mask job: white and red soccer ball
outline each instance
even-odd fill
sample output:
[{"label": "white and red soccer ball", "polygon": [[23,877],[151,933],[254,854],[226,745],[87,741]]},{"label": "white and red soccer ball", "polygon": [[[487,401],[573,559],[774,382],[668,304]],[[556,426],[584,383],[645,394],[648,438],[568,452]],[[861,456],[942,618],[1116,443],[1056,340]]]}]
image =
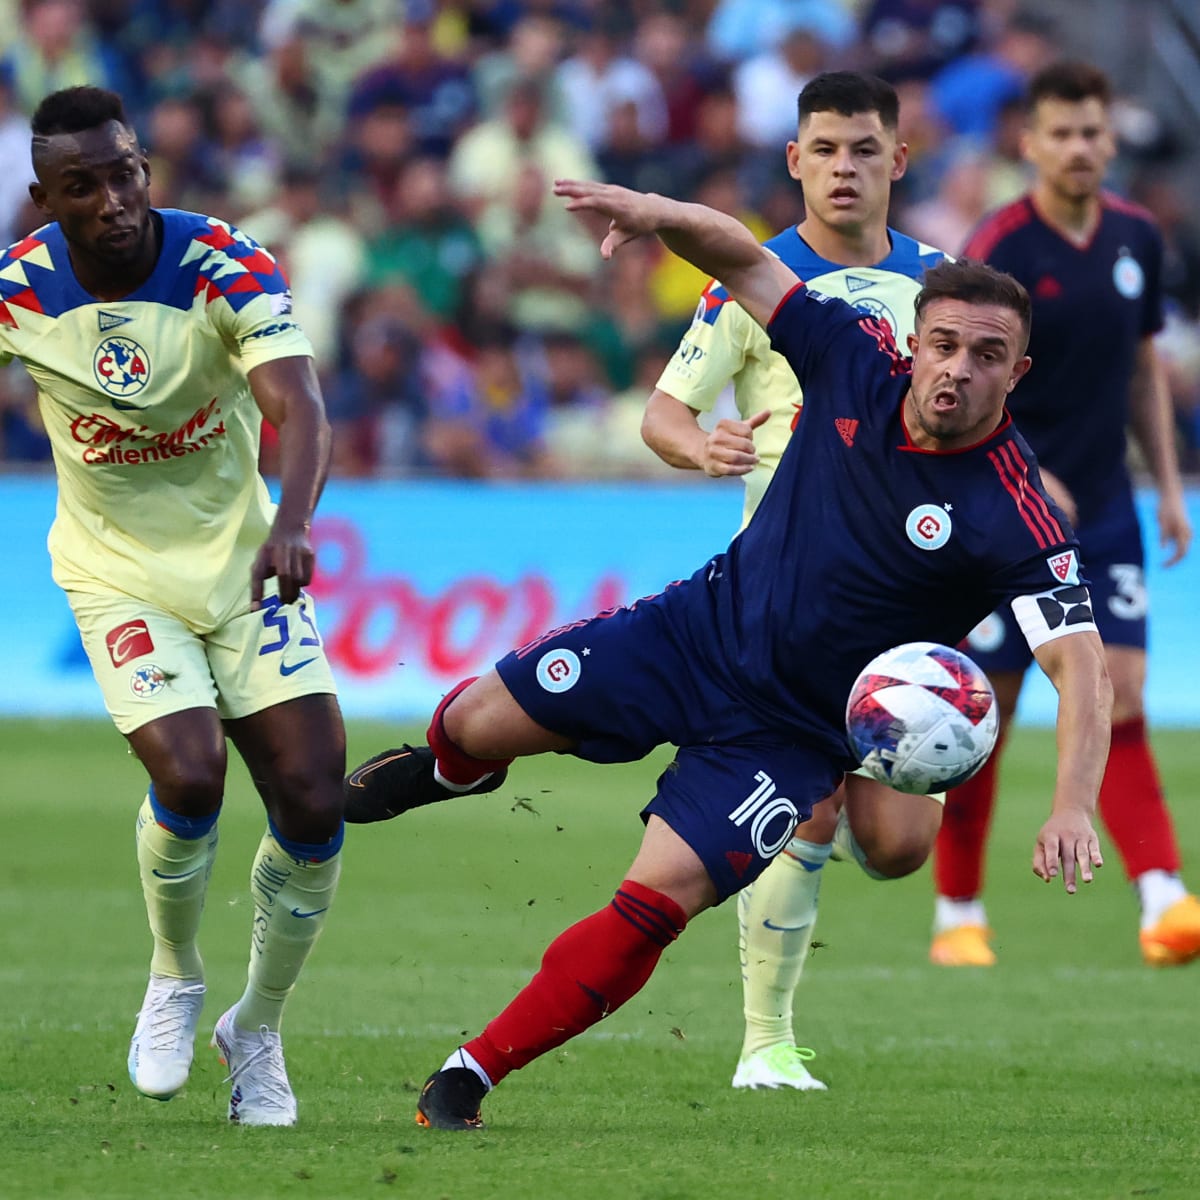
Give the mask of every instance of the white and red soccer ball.
[{"label": "white and red soccer ball", "polygon": [[846,710],[846,727],[851,746],[867,775],[903,793],[922,794],[939,792],[966,782],[984,763],[996,744],[998,716],[995,694],[985,674],[970,658],[949,646],[919,641],[896,647],[877,656],[861,671],[851,691]]}]

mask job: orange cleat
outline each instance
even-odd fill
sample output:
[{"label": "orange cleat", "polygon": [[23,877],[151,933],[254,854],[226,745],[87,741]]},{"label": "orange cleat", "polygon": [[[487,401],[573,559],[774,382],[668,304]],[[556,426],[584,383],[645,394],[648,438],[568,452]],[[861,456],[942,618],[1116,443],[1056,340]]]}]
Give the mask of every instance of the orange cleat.
[{"label": "orange cleat", "polygon": [[985,926],[974,924],[966,924],[945,930],[935,935],[931,944],[929,955],[932,964],[943,966],[975,966],[980,967],[993,966],[996,962],[996,957],[990,946],[991,930]]},{"label": "orange cleat", "polygon": [[1143,958],[1150,966],[1175,966],[1185,964],[1200,956],[1200,899],[1190,894],[1169,907],[1155,924],[1141,931],[1139,936]]}]

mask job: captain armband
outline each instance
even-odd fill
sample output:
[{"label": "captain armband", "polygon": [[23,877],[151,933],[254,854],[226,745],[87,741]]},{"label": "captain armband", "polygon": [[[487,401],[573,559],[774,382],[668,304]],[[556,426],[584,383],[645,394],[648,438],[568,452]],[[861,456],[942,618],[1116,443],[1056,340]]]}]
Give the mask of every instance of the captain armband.
[{"label": "captain armband", "polygon": [[1097,632],[1089,589],[1083,584],[1071,584],[1035,594],[1016,597],[1011,602],[1012,609],[1030,649],[1035,651],[1042,645],[1065,635],[1081,632]]}]

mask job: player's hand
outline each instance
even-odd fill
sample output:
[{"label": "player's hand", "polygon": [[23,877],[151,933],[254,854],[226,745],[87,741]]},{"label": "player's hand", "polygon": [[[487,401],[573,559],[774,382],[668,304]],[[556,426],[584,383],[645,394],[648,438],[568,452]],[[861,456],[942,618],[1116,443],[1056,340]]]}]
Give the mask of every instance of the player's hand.
[{"label": "player's hand", "polygon": [[1192,540],[1193,533],[1182,495],[1177,493],[1161,497],[1158,509],[1159,541],[1161,549],[1173,548],[1163,565],[1167,567],[1173,566],[1184,558],[1188,551]]},{"label": "player's hand", "polygon": [[600,247],[602,258],[609,259],[620,246],[641,236],[653,233],[660,227],[663,209],[672,202],[655,194],[646,194],[614,185],[588,181],[556,180],[553,189],[555,195],[568,198],[566,209],[571,212],[596,212],[610,218],[609,230]]},{"label": "player's hand", "polygon": [[296,530],[288,531],[273,528],[256,555],[251,571],[251,611],[259,610],[264,593],[264,581],[272,576],[276,579],[279,598],[282,604],[293,604],[299,597],[301,589],[311,582],[315,561],[315,556],[306,525]]},{"label": "player's hand", "polygon": [[1033,872],[1045,882],[1051,882],[1058,874],[1061,867],[1064,886],[1069,895],[1077,891],[1077,878],[1088,884],[1093,880],[1093,867],[1101,867],[1103,863],[1098,837],[1087,815],[1077,811],[1067,811],[1052,815],[1039,832],[1033,856]]},{"label": "player's hand", "polygon": [[701,468],[710,476],[743,476],[752,471],[759,461],[752,433],[769,419],[770,410],[763,410],[744,420],[721,419],[709,434],[704,444]]}]

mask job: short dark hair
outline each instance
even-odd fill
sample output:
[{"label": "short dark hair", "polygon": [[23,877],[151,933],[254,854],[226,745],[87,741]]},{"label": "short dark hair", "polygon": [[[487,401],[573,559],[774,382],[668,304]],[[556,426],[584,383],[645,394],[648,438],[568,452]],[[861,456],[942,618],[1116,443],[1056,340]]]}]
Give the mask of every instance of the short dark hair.
[{"label": "short dark hair", "polygon": [[846,71],[831,71],[816,75],[807,83],[798,96],[798,123],[802,124],[812,113],[832,111],[847,116],[870,112],[878,113],[883,126],[891,130],[897,129],[899,116],[899,98],[893,86],[877,76],[865,73]]},{"label": "short dark hair", "polygon": [[1021,283],[1012,276],[978,260],[962,258],[955,260],[947,259],[924,273],[921,290],[913,301],[918,325],[930,303],[944,299],[952,299],[974,304],[990,304],[1010,309],[1019,317],[1025,336],[1021,351],[1026,348],[1031,324],[1031,304],[1029,294]]},{"label": "short dark hair", "polygon": [[47,137],[61,134],[82,132],[116,121],[129,128],[129,124],[121,96],[116,92],[92,86],[78,86],[57,91],[45,97],[38,106],[31,121],[32,134]]},{"label": "short dark hair", "polygon": [[1048,65],[1034,75],[1028,86],[1026,97],[1026,109],[1031,114],[1042,100],[1051,99],[1076,102],[1094,98],[1106,106],[1112,101],[1112,90],[1110,81],[1104,72],[1091,64],[1080,61],[1060,61]]}]

